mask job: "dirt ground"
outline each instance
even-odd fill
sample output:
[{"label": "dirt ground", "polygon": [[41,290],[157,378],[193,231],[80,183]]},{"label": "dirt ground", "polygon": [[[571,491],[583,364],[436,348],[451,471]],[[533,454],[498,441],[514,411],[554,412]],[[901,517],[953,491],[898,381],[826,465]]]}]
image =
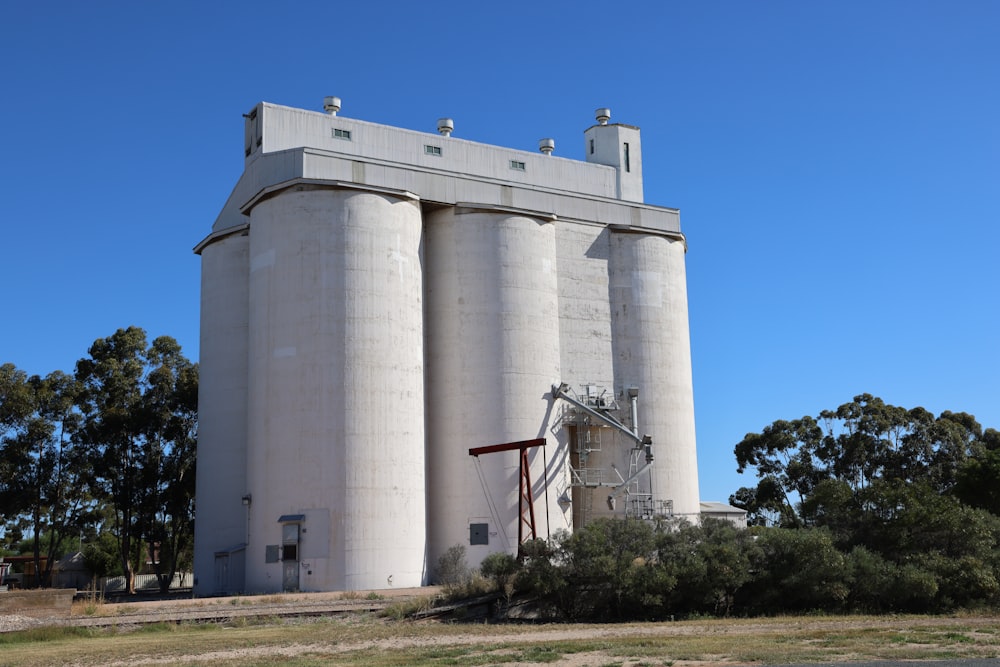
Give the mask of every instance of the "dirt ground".
[{"label": "dirt ground", "polygon": [[[620,638],[675,637],[713,633],[748,635],[780,631],[780,623],[769,621],[757,624],[744,622],[732,624],[728,629],[716,622],[706,623],[619,624],[603,626],[546,625],[522,628],[516,635],[497,637],[497,641],[509,640],[523,643]],[[344,654],[361,650],[388,650],[414,648],[448,648],[484,644],[483,634],[449,634],[429,637],[398,637],[383,639],[318,645],[314,643],[275,647],[260,647],[212,652],[185,658],[185,662],[211,663],[229,660],[252,662],[264,658],[290,658],[320,651],[329,654]],[[963,627],[980,622],[997,626],[998,619],[948,618],[939,617],[877,620],[847,617],[843,619],[789,619],[789,628],[832,631],[865,630],[876,628]],[[559,660],[545,663],[562,667],[592,667],[611,664],[626,667],[668,664],[674,667],[733,667],[739,663],[722,656],[715,660],[672,660],[666,663],[642,658],[630,659],[601,651],[564,654]],[[150,659],[137,661],[133,659],[126,662],[110,663],[114,667],[142,664],[170,664],[169,660]],[[538,662],[503,662],[510,667],[537,667]]]},{"label": "dirt ground", "polygon": [[[128,626],[167,621],[207,621],[257,616],[323,615],[354,611],[372,611],[408,598],[431,596],[439,592],[435,587],[371,592],[282,594],[225,598],[193,598],[150,601],[124,601],[113,604],[75,603],[72,616],[65,618],[0,618],[0,631],[52,624],[81,626],[104,625]],[[782,632],[782,620],[766,619],[760,621],[611,624],[578,626],[569,624],[498,626],[494,641],[522,644],[609,638],[664,638],[706,634],[744,636]],[[395,637],[354,641],[323,641],[277,646],[265,645],[184,656],[184,664],[211,664],[224,661],[253,662],[259,659],[280,660],[319,652],[330,655],[346,654],[362,650],[386,650],[416,648],[451,648],[483,644],[491,640],[480,632],[463,632],[460,626],[452,626],[439,634],[402,633]],[[978,625],[994,628],[1000,635],[1000,619],[964,617],[940,617],[876,618],[868,617],[818,618],[798,617],[787,621],[787,631],[846,631],[884,628],[903,632],[917,627],[958,628]],[[655,660],[627,659],[599,651],[564,654],[559,660],[547,664],[569,667],[581,667],[612,664],[630,667],[662,664]],[[669,661],[675,667],[732,667],[738,663],[718,655],[719,660]],[[105,665],[147,665],[170,664],[175,661],[168,657],[138,657]],[[513,667],[537,663],[505,662]]]}]

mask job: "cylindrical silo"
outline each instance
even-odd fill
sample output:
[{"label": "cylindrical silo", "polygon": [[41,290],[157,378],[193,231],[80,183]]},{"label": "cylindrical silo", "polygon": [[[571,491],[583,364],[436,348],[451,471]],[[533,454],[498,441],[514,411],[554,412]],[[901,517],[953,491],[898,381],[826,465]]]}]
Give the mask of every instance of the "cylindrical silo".
[{"label": "cylindrical silo", "polygon": [[685,266],[685,245],[682,240],[662,235],[612,229],[609,267],[612,308],[612,344],[616,385],[622,392],[633,386],[638,389],[638,425],[640,435],[649,434],[653,440],[654,463],[650,475],[639,478],[639,493],[652,493],[652,500],[671,500],[674,514],[697,523],[700,515]]},{"label": "cylindrical silo", "polygon": [[246,492],[247,379],[248,311],[248,272],[249,240],[245,229],[209,240],[200,248],[202,271],[201,296],[200,365],[198,470],[212,471],[211,477],[200,473],[196,479],[197,519],[195,526],[195,593],[199,595],[218,593],[238,593],[244,591],[242,546],[246,540],[246,510],[241,500]]},{"label": "cylindrical silo", "polygon": [[465,545],[468,564],[475,567],[489,553],[518,551],[520,457],[518,451],[484,454],[477,461],[468,454],[470,448],[546,437],[547,447],[529,450],[537,534],[543,538],[558,529],[570,528],[567,455],[562,429],[552,429],[557,416],[551,401],[551,384],[560,382],[559,321],[554,224],[541,216],[485,207],[459,206],[439,209],[426,214],[425,249],[427,368],[427,411],[429,567],[434,568],[442,552],[455,545]]},{"label": "cylindrical silo", "polygon": [[251,212],[248,476],[252,497],[247,579],[250,590],[352,590],[423,584],[425,556],[424,421],[421,244],[422,223],[418,201],[404,194],[302,184],[294,186],[255,203]]}]

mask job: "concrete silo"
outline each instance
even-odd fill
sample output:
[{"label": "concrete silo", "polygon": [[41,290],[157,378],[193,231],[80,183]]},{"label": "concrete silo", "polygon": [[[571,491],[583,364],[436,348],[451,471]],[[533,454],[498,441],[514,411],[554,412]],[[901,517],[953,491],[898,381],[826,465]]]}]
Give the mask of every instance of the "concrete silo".
[{"label": "concrete silo", "polygon": [[469,448],[547,437],[547,446],[529,451],[537,536],[545,538],[551,530],[569,527],[556,488],[550,488],[546,477],[565,478],[565,458],[559,458],[561,434],[552,432],[553,414],[545,405],[552,383],[560,378],[559,327],[554,223],[549,215],[460,205],[431,211],[427,214],[425,256],[426,275],[428,518],[431,565],[449,546],[465,544],[471,563],[497,551],[516,553],[518,546],[520,453],[513,451],[470,457]]},{"label": "concrete silo", "polygon": [[[464,546],[470,567],[492,552],[516,553],[522,506],[520,452],[503,450],[472,458],[469,449],[544,438],[547,445],[526,450],[537,535],[543,538],[601,516],[698,516],[698,495],[684,260],[686,248],[677,210],[644,204],[639,128],[610,122],[607,108],[585,132],[585,161],[557,157],[554,139],[541,140],[538,154],[456,138],[452,119],[440,119],[436,135],[342,117],[340,99],[329,97],[320,112],[260,103],[245,116],[244,171],[207,237],[196,248],[203,263],[200,427],[195,565],[196,593],[389,588],[424,584],[440,555],[456,544]],[[652,466],[640,439],[652,436]]]},{"label": "concrete silo", "polygon": [[[695,441],[690,349],[683,242],[663,236],[622,229],[611,229],[609,266],[612,313],[612,342],[616,382],[625,389],[626,399],[630,391],[636,394],[638,434],[652,436],[654,463],[647,478],[641,476],[630,499],[635,505],[630,509],[636,516],[673,515],[696,521],[700,512]],[[639,464],[646,455],[640,452]]]},{"label": "concrete silo", "polygon": [[195,522],[195,544],[211,544],[212,548],[195,550],[194,572],[198,573],[197,586],[206,593],[244,591],[247,516],[243,498],[246,493],[247,428],[246,411],[247,399],[248,285],[245,279],[249,265],[249,239],[245,226],[238,226],[215,237],[210,237],[198,248],[202,258],[199,413],[199,444],[197,455],[197,470],[211,471],[211,475],[198,473],[196,483],[197,509],[211,520]]},{"label": "concrete silo", "polygon": [[247,488],[253,499],[249,533],[271,535],[271,553],[256,553],[269,547],[250,541],[246,586],[251,590],[340,590],[384,587],[387,581],[406,587],[422,584],[425,542],[424,505],[422,284],[419,252],[421,225],[419,205],[414,198],[349,188],[301,184],[262,197],[251,209]]}]

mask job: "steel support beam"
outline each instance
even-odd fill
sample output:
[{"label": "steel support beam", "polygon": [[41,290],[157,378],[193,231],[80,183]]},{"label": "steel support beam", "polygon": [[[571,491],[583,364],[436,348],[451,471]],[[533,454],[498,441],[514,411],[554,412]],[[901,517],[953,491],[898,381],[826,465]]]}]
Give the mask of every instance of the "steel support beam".
[{"label": "steel support beam", "polygon": [[532,486],[528,456],[528,450],[535,447],[544,446],[547,441],[543,438],[521,441],[474,448],[469,448],[469,455],[477,457],[482,454],[512,451],[520,451],[519,508],[518,543],[518,558],[522,556],[522,545],[527,539],[537,539]]}]

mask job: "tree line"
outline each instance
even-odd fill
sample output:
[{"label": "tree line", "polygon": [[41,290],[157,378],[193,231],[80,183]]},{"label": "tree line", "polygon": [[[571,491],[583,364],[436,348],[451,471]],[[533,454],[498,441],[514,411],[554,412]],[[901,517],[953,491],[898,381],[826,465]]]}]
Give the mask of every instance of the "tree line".
[{"label": "tree line", "polygon": [[[597,520],[576,532],[524,544],[522,560],[496,553],[484,560],[480,573],[510,597],[519,592],[531,596],[552,615],[568,619],[657,619],[697,614],[744,615],[803,611],[932,612],[1000,605],[1000,431],[983,428],[971,414],[899,408],[866,393],[835,409],[791,421],[777,420],[758,433],[749,433],[734,448],[738,472],[753,471],[757,484],[738,489],[729,502],[748,511],[749,530],[711,519],[694,526],[677,521]],[[0,514],[5,548],[25,548],[35,556],[36,585],[47,585],[56,558],[80,540],[93,572],[126,574],[132,592],[134,576],[149,557],[164,590],[177,571],[190,565],[193,533],[198,370],[169,336],[148,343],[144,330],[132,326],[95,342],[70,374],[28,375],[11,364],[0,365]]]},{"label": "tree line", "polygon": [[58,370],[45,376],[29,375],[9,362],[0,366],[0,519],[3,529],[3,547],[11,552],[27,548],[34,557],[35,586],[49,586],[54,563],[69,550],[82,546],[90,570],[98,575],[125,574],[130,592],[134,592],[134,576],[150,561],[164,591],[177,572],[190,567],[193,536],[198,382],[198,366],[183,356],[180,345],[167,335],[149,342],[142,328],[130,327],[95,341],[70,375]]},{"label": "tree line", "polygon": [[481,572],[498,589],[532,596],[546,611],[559,618],[596,620],[659,619],[697,615],[751,615],[814,611],[843,612],[943,612],[961,608],[997,607],[1000,597],[1000,431],[983,428],[970,414],[945,412],[936,417],[923,408],[902,409],[865,393],[831,411],[792,421],[776,421],[758,433],[749,433],[734,449],[739,472],[754,471],[758,483],[737,490],[729,502],[747,510],[750,529],[739,529],[725,521],[705,520],[699,525],[668,521],[657,524],[638,520],[601,520],[553,540],[526,543],[521,562],[506,554],[493,554],[482,563]]}]

